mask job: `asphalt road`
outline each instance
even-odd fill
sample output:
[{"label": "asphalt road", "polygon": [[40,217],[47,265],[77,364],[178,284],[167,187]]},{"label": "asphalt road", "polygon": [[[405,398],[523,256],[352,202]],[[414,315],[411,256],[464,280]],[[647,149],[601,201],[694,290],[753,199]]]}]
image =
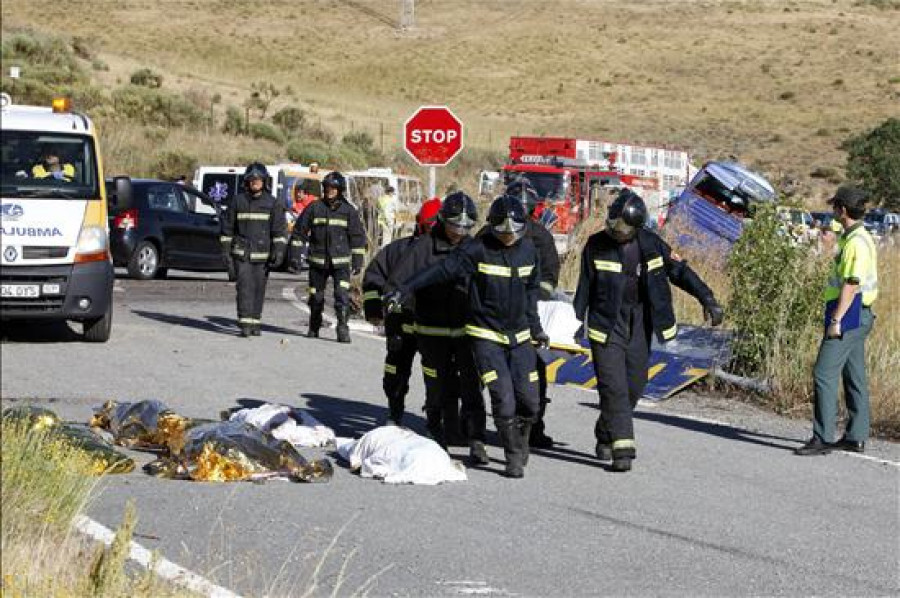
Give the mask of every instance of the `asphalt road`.
[{"label": "asphalt road", "polygon": [[[725,401],[684,397],[659,405],[640,405],[635,423],[639,457],[631,474],[609,473],[592,458],[596,395],[579,389],[555,387],[548,413],[548,431],[566,444],[533,454],[523,481],[502,478],[502,450],[494,443],[491,466],[468,470],[468,482],[433,486],[392,486],[360,478],[338,463],[330,484],[306,485],[283,482],[219,484],[159,480],[139,472],[106,478],[87,515],[115,529],[129,500],[135,501],[139,517],[137,542],[239,593],[256,596],[302,595],[347,595],[368,588],[370,595],[429,596],[480,595],[559,596],[638,595],[752,595],[883,596],[900,594],[900,448],[892,443],[872,442],[866,459],[844,453],[803,459],[789,452],[809,436],[809,422],[785,420]],[[279,274],[270,283],[261,338],[240,339],[234,324],[234,287],[220,275],[173,274],[167,281],[117,281],[113,339],[103,345],[82,344],[67,326],[3,325],[2,392],[4,407],[21,400],[49,406],[67,419],[85,422],[103,400],[159,399],[186,416],[216,418],[224,410],[264,400],[301,406],[345,437],[362,434],[387,416],[380,382],[384,345],[380,340],[354,332],[353,345],[338,345],[330,328],[319,341],[305,339],[306,315],[290,298],[301,282]],[[422,433],[422,387],[417,367],[408,401],[410,426]],[[152,456],[134,452],[141,464]],[[465,448],[450,450],[462,459]]]}]

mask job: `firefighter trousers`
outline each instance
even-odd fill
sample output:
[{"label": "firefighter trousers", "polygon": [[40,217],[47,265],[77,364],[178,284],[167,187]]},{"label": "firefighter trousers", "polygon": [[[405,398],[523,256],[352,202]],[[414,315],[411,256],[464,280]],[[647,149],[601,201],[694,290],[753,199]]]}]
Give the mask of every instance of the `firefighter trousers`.
[{"label": "firefighter trousers", "polygon": [[334,292],[334,304],[335,312],[340,313],[342,309],[349,308],[350,273],[350,269],[346,267],[338,267],[330,266],[322,268],[311,265],[309,269],[309,296],[308,303],[311,308],[320,312],[325,303],[325,292],[328,278],[332,277]]},{"label": "firefighter trousers", "polygon": [[530,343],[524,343],[511,347],[483,339],[471,339],[478,371],[482,382],[488,389],[491,399],[491,407],[493,419],[519,417],[533,422],[539,410],[538,374],[536,370],[536,351]]},{"label": "firefighter trousers", "polygon": [[605,345],[591,341],[591,350],[600,401],[600,414],[595,426],[595,436],[598,442],[612,446],[614,457],[636,457],[633,424],[633,411],[643,392],[647,382],[647,371],[650,349],[650,339],[644,326],[643,311],[640,307],[631,311],[627,317],[619,316],[628,322],[620,321]]},{"label": "firefighter trousers", "polygon": [[405,408],[405,398],[409,389],[409,380],[412,370],[412,366],[417,350],[417,340],[415,334],[408,329],[404,331],[401,325],[394,326],[389,322],[386,326],[386,335],[387,353],[385,359],[383,381],[383,389],[388,400],[389,414],[390,419],[397,424],[401,423]]},{"label": "firefighter trousers", "polygon": [[417,339],[426,390],[425,412],[430,427],[440,426],[448,442],[455,437],[466,437],[470,440],[484,440],[484,431],[486,418],[484,401],[469,339],[465,337],[434,336],[419,334]]},{"label": "firefighter trousers", "polygon": [[254,262],[237,260],[234,262],[236,273],[237,308],[238,322],[242,325],[260,325],[268,275],[268,266],[266,262]]}]

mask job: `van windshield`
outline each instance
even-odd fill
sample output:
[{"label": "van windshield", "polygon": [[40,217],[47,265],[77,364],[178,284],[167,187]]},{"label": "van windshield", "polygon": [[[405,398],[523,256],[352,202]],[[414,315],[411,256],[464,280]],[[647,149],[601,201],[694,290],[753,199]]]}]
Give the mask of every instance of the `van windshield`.
[{"label": "van windshield", "polygon": [[0,141],[0,157],[2,161],[2,171],[0,175],[0,192],[5,197],[20,197],[58,199],[100,199],[95,148],[92,140],[89,136],[42,132],[5,130]]}]

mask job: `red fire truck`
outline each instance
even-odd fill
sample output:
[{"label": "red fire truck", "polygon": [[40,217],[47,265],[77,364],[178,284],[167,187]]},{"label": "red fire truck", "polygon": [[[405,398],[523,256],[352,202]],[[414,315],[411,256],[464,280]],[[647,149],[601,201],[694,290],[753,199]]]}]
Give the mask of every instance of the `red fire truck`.
[{"label": "red fire truck", "polygon": [[502,177],[505,184],[522,177],[527,178],[542,199],[535,217],[553,225],[548,228],[557,236],[558,245],[564,252],[568,237],[579,223],[593,214],[600,214],[609,190],[628,187],[643,195],[659,191],[659,180],[655,178],[623,173],[616,166],[616,154],[611,152],[603,153],[604,163],[594,162],[578,158],[576,148],[578,140],[571,138],[541,137],[511,137],[509,163],[502,168]]}]

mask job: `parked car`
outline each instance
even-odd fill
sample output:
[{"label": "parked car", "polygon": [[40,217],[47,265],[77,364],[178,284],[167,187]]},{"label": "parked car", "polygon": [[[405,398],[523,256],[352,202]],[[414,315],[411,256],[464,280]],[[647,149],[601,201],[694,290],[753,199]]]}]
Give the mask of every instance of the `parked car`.
[{"label": "parked car", "polygon": [[877,237],[886,237],[900,230],[900,216],[880,208],[868,211],[864,217],[864,226],[870,233]]},{"label": "parked car", "polygon": [[[109,217],[110,243],[114,266],[126,266],[131,277],[143,280],[164,277],[169,268],[196,271],[226,271],[220,243],[221,227],[221,212],[219,206],[203,193],[191,187],[171,182],[149,179],[132,179],[132,194],[127,206],[117,199],[111,202]],[[106,179],[107,197],[115,197],[116,189],[112,179]]]}]

